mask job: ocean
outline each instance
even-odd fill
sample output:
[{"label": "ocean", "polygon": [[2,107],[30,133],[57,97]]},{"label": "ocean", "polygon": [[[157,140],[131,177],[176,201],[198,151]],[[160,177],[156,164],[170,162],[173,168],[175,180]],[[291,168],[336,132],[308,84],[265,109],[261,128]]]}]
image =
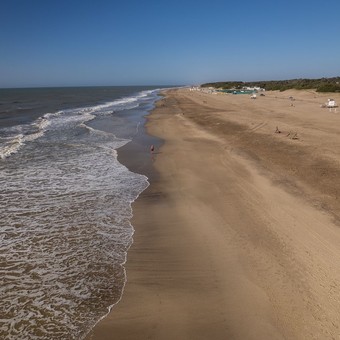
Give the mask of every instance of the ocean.
[{"label": "ocean", "polygon": [[134,230],[130,222],[132,215],[131,204],[149,184],[147,176],[130,171],[117,160],[117,149],[130,142],[139,134],[144,122],[144,117],[153,107],[159,93],[159,87],[82,87],[69,88],[0,89],[0,302],[0,339],[83,339],[95,324],[120,300],[126,280],[124,265]]}]

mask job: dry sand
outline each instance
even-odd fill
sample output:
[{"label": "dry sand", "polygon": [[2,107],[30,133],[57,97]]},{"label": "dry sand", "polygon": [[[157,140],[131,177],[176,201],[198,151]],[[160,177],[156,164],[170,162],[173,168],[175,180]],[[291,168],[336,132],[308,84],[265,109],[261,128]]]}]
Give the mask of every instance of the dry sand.
[{"label": "dry sand", "polygon": [[[299,91],[272,92],[251,101],[248,95],[214,95],[181,89],[168,91],[150,116],[147,127],[150,133],[163,139],[165,143],[155,155],[154,166],[158,174],[151,179],[151,185],[134,204],[134,243],[128,254],[127,270],[128,280],[122,300],[105,319],[100,322],[88,338],[95,339],[340,339],[340,108],[336,113],[320,107],[327,99],[327,95]],[[277,126],[282,133],[274,133]],[[332,95],[339,103],[340,97]],[[288,100],[292,95],[296,101]]]}]

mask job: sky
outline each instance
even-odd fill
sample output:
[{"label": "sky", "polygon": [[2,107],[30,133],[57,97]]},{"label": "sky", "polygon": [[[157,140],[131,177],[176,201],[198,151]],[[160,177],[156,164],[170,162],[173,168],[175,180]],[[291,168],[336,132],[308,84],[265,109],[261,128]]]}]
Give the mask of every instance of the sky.
[{"label": "sky", "polygon": [[1,0],[0,7],[0,87],[81,86],[136,85],[189,85],[207,82],[238,80],[242,81],[277,80],[299,78],[315,78],[340,76],[340,0],[260,0],[256,1],[242,0],[180,0],[163,1],[147,0],[143,1],[129,0]]}]

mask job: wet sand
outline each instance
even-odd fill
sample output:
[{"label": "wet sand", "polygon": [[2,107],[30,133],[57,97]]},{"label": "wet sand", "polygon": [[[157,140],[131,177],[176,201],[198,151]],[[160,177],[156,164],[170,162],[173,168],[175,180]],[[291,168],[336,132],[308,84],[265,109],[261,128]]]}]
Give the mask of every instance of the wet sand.
[{"label": "wet sand", "polygon": [[[305,91],[271,92],[253,101],[246,95],[214,95],[180,89],[168,91],[148,118],[147,129],[150,134],[164,139],[164,145],[153,154],[150,186],[133,205],[134,242],[129,252],[126,268],[128,279],[122,300],[105,319],[98,324],[87,339],[338,339],[340,334],[340,202],[340,109],[336,112],[320,107],[329,96]],[[134,169],[140,163],[131,163],[130,168]],[[333,96],[339,104],[340,95]],[[277,126],[281,133],[274,133]]]}]

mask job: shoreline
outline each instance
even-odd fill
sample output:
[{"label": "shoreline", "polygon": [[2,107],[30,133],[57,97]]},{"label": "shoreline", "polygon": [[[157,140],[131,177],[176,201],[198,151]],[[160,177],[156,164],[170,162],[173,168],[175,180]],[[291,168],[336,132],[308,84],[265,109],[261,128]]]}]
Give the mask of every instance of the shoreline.
[{"label": "shoreline", "polygon": [[[132,213],[134,216],[133,206],[143,193],[148,190],[152,181],[157,178],[157,172],[152,164],[154,160],[150,153],[150,146],[154,145],[157,151],[163,143],[162,139],[151,135],[147,133],[145,125],[152,109],[141,118],[144,120],[138,129],[140,131],[128,143],[117,149],[117,160],[130,171],[147,177],[147,181],[149,182],[149,186],[131,203],[132,209]],[[127,277],[126,263],[127,264],[129,249],[126,256],[126,262],[122,264],[124,268],[126,279],[120,298],[112,305],[106,315],[102,316],[93,327],[91,331],[85,336],[85,339],[91,339],[93,330],[97,328],[97,325],[107,318],[115,307],[119,304],[123,296],[128,276]],[[130,222],[133,229],[133,236],[135,232],[135,229],[131,219]],[[163,98],[159,94],[159,98],[156,102]],[[131,243],[129,250],[133,244],[133,238]]]},{"label": "shoreline", "polygon": [[[216,96],[180,90],[166,90],[166,97],[160,100],[147,119],[147,131],[153,135],[162,137],[165,141],[155,159],[154,166],[157,173],[151,184],[133,204],[134,241],[129,251],[126,268],[127,282],[121,302],[96,326],[86,339],[189,339],[205,339],[211,337],[218,339],[302,339],[317,338],[330,339],[338,334],[340,323],[338,311],[340,272],[337,264],[340,257],[340,234],[336,222],[340,209],[337,197],[340,187],[336,165],[340,157],[337,147],[340,143],[336,127],[340,117],[315,106],[322,97],[312,93],[301,92],[271,93],[250,103],[249,96]],[[292,94],[297,98],[292,108],[286,97]],[[292,130],[297,133],[298,139],[288,138]],[[273,134],[278,124],[281,134]]]}]

